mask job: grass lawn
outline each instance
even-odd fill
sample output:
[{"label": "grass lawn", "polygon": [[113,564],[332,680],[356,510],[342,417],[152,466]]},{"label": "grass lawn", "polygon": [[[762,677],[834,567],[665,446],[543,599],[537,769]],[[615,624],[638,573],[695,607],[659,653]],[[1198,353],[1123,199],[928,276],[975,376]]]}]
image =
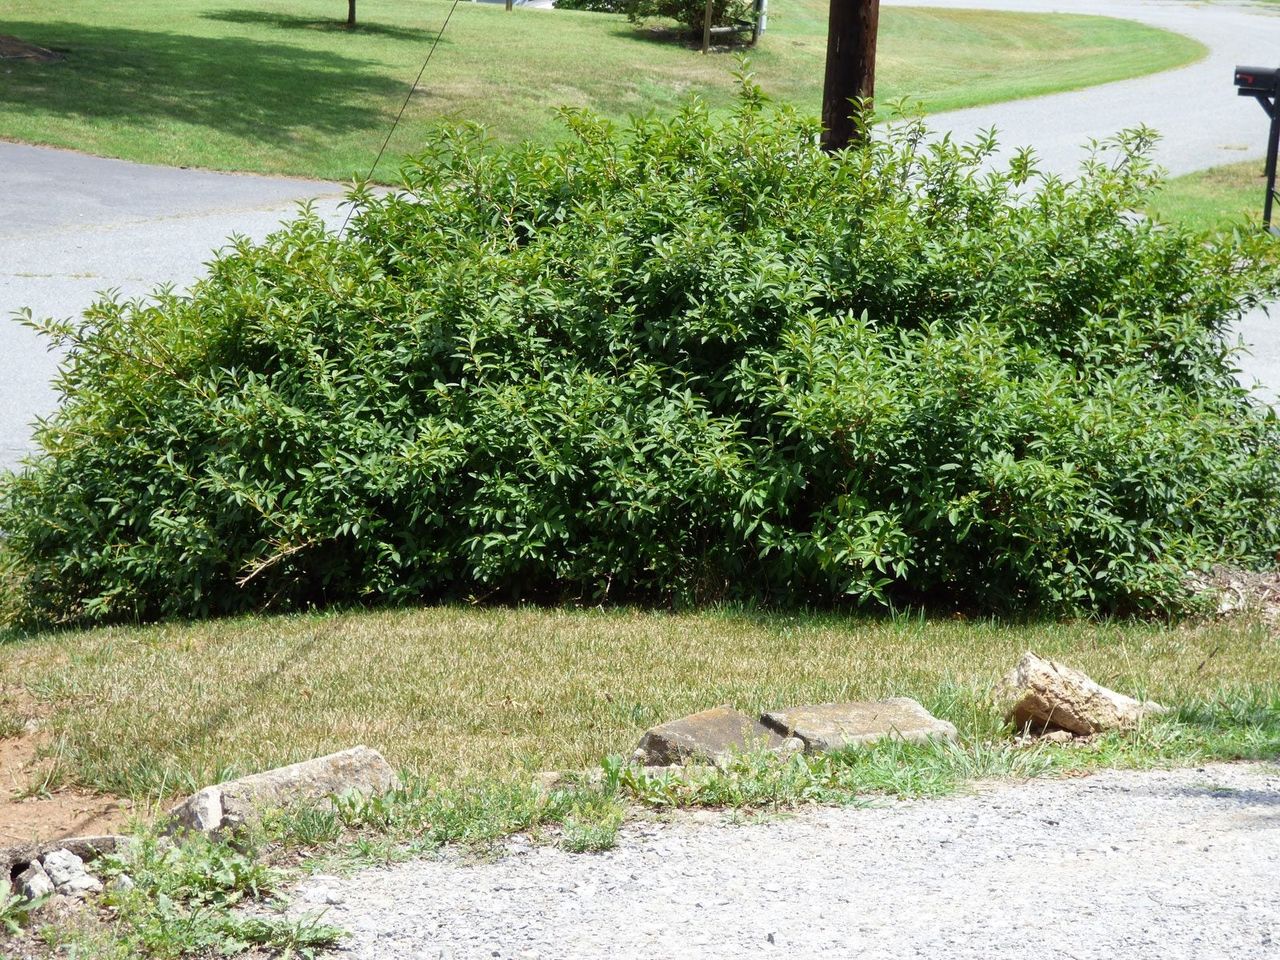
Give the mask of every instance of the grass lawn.
[{"label": "grass lawn", "polygon": [[1172,179],[1150,205],[1152,212],[1167,221],[1183,223],[1196,229],[1219,229],[1251,221],[1256,224],[1261,220],[1265,191],[1264,162],[1260,159],[1211,169]]},{"label": "grass lawn", "polygon": [[[865,795],[936,796],[980,778],[1076,774],[1106,766],[1148,766],[1280,757],[1280,644],[1260,627],[1243,624],[1171,628],[1147,624],[1002,625],[987,622],[769,614],[437,608],[255,619],[18,637],[0,635],[0,757],[31,715],[42,718],[55,759],[35,803],[57,800],[68,782],[152,802],[222,778],[366,742],[408,773],[403,787],[382,795],[278,812],[240,836],[168,847],[144,826],[126,860],[108,861],[104,878],[128,872],[134,889],[106,894],[105,923],[40,930],[38,940],[86,960],[215,955],[257,944],[287,957],[336,943],[342,932],[317,919],[247,918],[232,908],[284,888],[299,869],[343,870],[404,859],[453,843],[481,848],[516,831],[575,853],[608,849],[626,817],[695,806],[746,811],[864,802]],[[812,757],[744,757],[723,768],[649,777],[607,762],[601,775],[538,790],[529,772],[599,765],[604,756],[628,754],[645,726],[726,701],[745,710],[893,694],[913,696],[958,727],[961,742],[895,743]],[[1084,668],[1100,681],[1173,707],[1170,715],[1077,745],[1018,745],[992,703],[991,685],[1027,647]]]},{"label": "grass lawn", "polygon": [[[61,62],[5,61],[0,68],[0,137],[158,163],[343,178],[366,170],[447,10],[447,0],[378,0],[364,9],[365,25],[352,34],[340,27],[346,5],[332,0],[70,0],[7,0],[0,12],[0,32],[67,54]],[[692,92],[719,106],[731,101],[737,58],[722,54],[706,56],[607,14],[516,9],[466,2],[458,7],[390,150],[391,157],[413,150],[430,124],[445,116],[479,121],[504,142],[557,135],[556,106],[588,106],[614,117],[651,110],[669,111]],[[906,95],[936,111],[1086,86],[1182,65],[1204,55],[1194,40],[1131,22],[1092,17],[890,8],[882,13],[879,92],[882,102]],[[827,9],[826,0],[782,0],[770,8],[770,33],[751,57],[754,70],[769,93],[816,114],[820,101]]]},{"label": "grass lawn", "polygon": [[956,620],[872,619],[766,614],[441,608],[237,620],[14,638],[0,645],[0,700],[46,714],[65,780],[140,800],[364,742],[443,787],[599,763],[607,754],[629,754],[646,726],[727,701],[748,712],[805,702],[908,695],[957,724],[969,750],[1007,739],[990,698],[990,686],[1027,648],[1085,669],[1101,682],[1185,710],[1147,740],[1085,748],[1070,763],[1194,761],[1203,755],[1280,755],[1280,645],[1259,628],[1236,625],[1172,628],[1146,624],[1004,625]]}]

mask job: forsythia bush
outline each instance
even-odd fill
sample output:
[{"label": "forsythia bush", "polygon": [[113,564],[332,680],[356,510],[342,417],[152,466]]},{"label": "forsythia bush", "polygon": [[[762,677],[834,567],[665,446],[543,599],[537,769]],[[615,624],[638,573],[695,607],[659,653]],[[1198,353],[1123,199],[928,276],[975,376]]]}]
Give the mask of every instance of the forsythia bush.
[{"label": "forsythia bush", "polygon": [[4,576],[28,619],[69,622],[184,616],[370,599],[407,602],[464,597],[682,602],[736,597],[781,604],[902,603],[1119,612],[1177,608],[1187,568],[1219,561],[1264,566],[1280,548],[1280,427],[1235,384],[1226,327],[1244,305],[1280,286],[1262,238],[1205,239],[1132,216],[1155,180],[1142,130],[1099,149],[1076,183],[1038,176],[1030,154],[988,171],[992,143],[930,142],[912,119],[878,129],[872,143],[832,156],[815,147],[816,123],[767,106],[748,80],[737,113],[719,121],[694,102],[671,120],[640,119],[623,132],[586,113],[565,114],[573,137],[553,148],[492,149],[475,130],[440,134],[388,195],[357,191],[352,226],[341,239],[307,211],[264,243],[235,242],[188,296],[161,291],[148,303],[104,299],[75,322],[42,324],[67,354],[59,384],[65,405],[38,433],[42,452],[0,487]]}]

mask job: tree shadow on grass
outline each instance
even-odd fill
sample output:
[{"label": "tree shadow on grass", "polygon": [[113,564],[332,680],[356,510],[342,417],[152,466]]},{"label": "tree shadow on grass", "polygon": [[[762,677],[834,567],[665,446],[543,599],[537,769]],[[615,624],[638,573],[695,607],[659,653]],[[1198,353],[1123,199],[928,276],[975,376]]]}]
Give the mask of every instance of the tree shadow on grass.
[{"label": "tree shadow on grass", "polygon": [[54,63],[15,62],[0,85],[0,109],[9,108],[25,114],[88,120],[131,121],[140,124],[181,122],[273,145],[285,145],[310,136],[382,129],[395,101],[404,97],[404,80],[378,72],[378,64],[341,53],[242,38],[198,37],[165,32],[93,27],[64,22],[28,23],[6,23],[13,35],[67,54],[64,60]]},{"label": "tree shadow on grass", "polygon": [[246,9],[225,9],[200,14],[205,19],[236,24],[263,25],[282,29],[301,30],[311,30],[329,33],[375,36],[398,40],[425,42],[434,38],[434,31],[423,28],[408,28],[376,23],[359,22],[353,30],[347,27],[344,18],[319,19],[283,13]]},{"label": "tree shadow on grass", "polygon": [[[609,32],[613,37],[642,44],[671,48],[681,48],[693,52],[701,52],[701,34],[686,27],[670,24],[628,24],[611,27]],[[749,27],[736,27],[731,30],[718,26],[713,32],[710,52],[715,53],[749,53],[753,47]]]}]

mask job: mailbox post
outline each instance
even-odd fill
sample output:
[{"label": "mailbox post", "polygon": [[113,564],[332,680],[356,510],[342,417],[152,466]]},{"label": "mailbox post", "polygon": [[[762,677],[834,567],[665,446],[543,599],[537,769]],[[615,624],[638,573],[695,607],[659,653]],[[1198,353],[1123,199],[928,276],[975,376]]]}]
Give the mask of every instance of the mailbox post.
[{"label": "mailbox post", "polygon": [[1236,66],[1234,80],[1238,95],[1256,98],[1270,119],[1265,176],[1267,181],[1263,215],[1263,226],[1268,232],[1277,233],[1271,224],[1274,201],[1276,197],[1277,153],[1280,146],[1280,110],[1277,106],[1277,100],[1280,95],[1280,68]]}]

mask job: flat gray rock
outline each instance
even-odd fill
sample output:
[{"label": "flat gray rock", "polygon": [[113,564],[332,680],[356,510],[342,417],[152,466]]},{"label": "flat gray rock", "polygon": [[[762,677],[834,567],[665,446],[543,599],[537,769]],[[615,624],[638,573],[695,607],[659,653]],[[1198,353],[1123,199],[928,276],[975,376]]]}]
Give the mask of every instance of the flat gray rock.
[{"label": "flat gray rock", "polygon": [[887,738],[894,738],[907,741],[922,741],[933,737],[956,739],[956,729],[952,724],[934,717],[915,700],[908,698],[893,698],[881,701],[834,703],[802,706],[763,714],[762,721],[783,736],[794,736],[803,741],[807,752],[825,752],[869,744]]},{"label": "flat gray rock", "polygon": [[785,738],[758,721],[728,706],[720,706],[677,719],[649,729],[642,737],[636,752],[636,758],[649,765],[671,765],[688,761],[705,762],[723,761],[733,755],[763,750],[784,750],[787,746]]},{"label": "flat gray rock", "polygon": [[231,828],[259,819],[264,812],[310,803],[320,803],[335,795],[351,791],[368,794],[382,793],[397,786],[399,781],[394,771],[378,751],[365,746],[358,746],[340,752],[255,774],[202,789],[169,811],[169,815],[179,827],[202,832]]}]

